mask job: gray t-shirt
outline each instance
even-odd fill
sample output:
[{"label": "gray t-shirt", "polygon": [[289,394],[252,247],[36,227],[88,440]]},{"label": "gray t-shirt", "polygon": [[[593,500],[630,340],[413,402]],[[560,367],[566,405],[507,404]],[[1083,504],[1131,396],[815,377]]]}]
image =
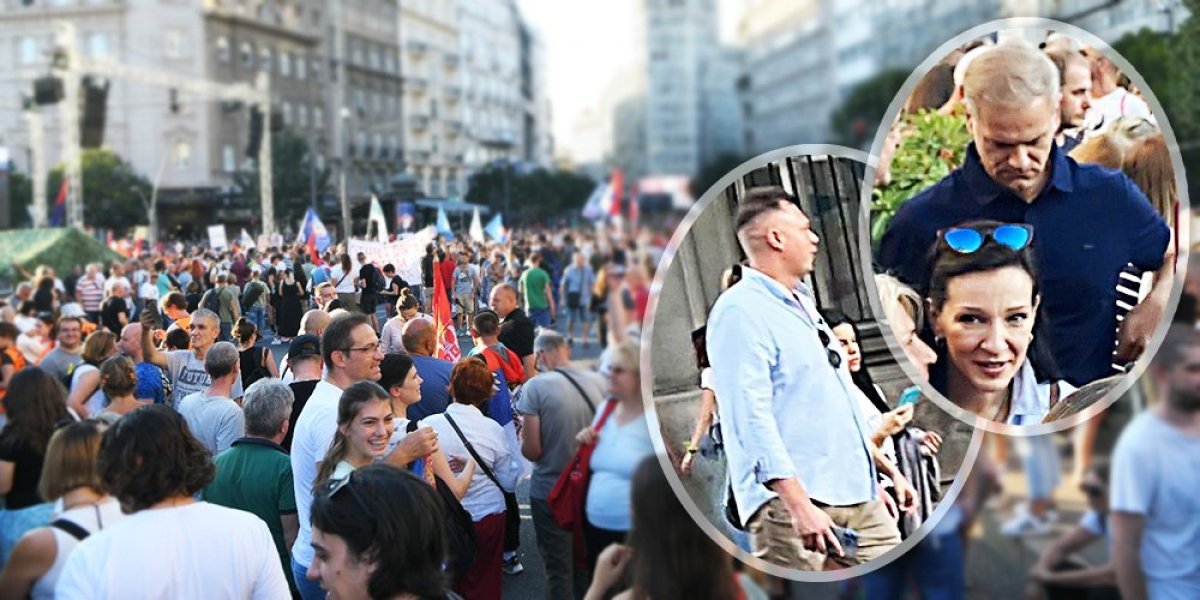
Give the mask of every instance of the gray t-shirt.
[{"label": "gray t-shirt", "polygon": [[[577,450],[576,434],[592,423],[595,413],[563,373],[551,372],[537,375],[522,387],[517,397],[516,408],[521,414],[537,416],[539,420],[542,453],[541,457],[535,464],[530,487],[530,498],[546,499],[556,481]],[[597,373],[566,367],[564,371],[588,394],[588,398],[597,411],[606,395],[607,387],[605,379]]]},{"label": "gray t-shirt", "polygon": [[[168,365],[167,369],[173,390],[173,406],[178,409],[183,398],[195,393],[202,392],[211,385],[211,378],[205,370],[204,361],[197,359],[193,350],[176,350],[168,353]],[[234,384],[232,391],[234,398],[241,397],[243,393],[242,381],[240,374]]]},{"label": "gray t-shirt", "polygon": [[65,379],[76,367],[83,363],[82,352],[82,347],[73,353],[64,350],[59,346],[46,354],[38,366],[58,380],[66,385]]},{"label": "gray t-shirt", "polygon": [[209,396],[201,392],[186,396],[179,404],[178,411],[184,418],[194,436],[215,456],[229,448],[233,442],[245,435],[244,415],[239,405],[230,398]]},{"label": "gray t-shirt", "polygon": [[1167,423],[1151,410],[1137,416],[1124,430],[1114,451],[1110,490],[1111,511],[1144,516],[1144,527],[1140,555],[1149,597],[1171,599],[1200,598],[1200,563],[1195,556],[1200,543],[1200,493],[1200,437],[1189,437]]}]

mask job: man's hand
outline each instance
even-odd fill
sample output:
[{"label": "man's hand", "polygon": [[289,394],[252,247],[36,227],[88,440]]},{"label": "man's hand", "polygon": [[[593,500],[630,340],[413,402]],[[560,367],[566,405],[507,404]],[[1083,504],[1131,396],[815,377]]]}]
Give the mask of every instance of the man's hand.
[{"label": "man's hand", "polygon": [[800,538],[803,545],[806,549],[829,555],[834,553],[838,556],[844,556],[844,552],[832,529],[834,524],[832,518],[806,498],[792,506],[787,507],[791,517],[793,529]]},{"label": "man's hand", "polygon": [[876,486],[881,498],[890,517],[894,520],[898,519],[900,515],[899,510],[893,498],[892,497],[881,484],[877,483]]},{"label": "man's hand", "polygon": [[679,472],[684,477],[690,476],[692,469],[692,463],[696,453],[685,451],[684,455],[680,463]]},{"label": "man's hand", "polygon": [[1117,337],[1118,344],[1115,353],[1118,362],[1131,362],[1137,359],[1144,351],[1155,328],[1161,320],[1164,308],[1164,304],[1156,294],[1152,294],[1127,313],[1118,330]]},{"label": "man's hand", "polygon": [[892,476],[897,499],[900,509],[907,513],[912,513],[917,507],[916,492],[909,481],[904,477],[898,474]]},{"label": "man's hand", "polygon": [[388,457],[389,462],[395,465],[406,465],[411,462],[428,455],[438,450],[438,439],[436,431],[426,425],[405,436]]}]

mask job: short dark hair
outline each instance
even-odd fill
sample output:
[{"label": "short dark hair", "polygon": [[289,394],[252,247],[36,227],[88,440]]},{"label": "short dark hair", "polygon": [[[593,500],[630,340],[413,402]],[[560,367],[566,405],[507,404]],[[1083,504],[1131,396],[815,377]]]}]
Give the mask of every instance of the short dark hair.
[{"label": "short dark hair", "polygon": [[498,315],[494,311],[485,309],[476,312],[472,320],[472,326],[479,335],[484,336],[491,336],[498,335],[500,322]]},{"label": "short dark hair", "polygon": [[1171,324],[1157,353],[1154,357],[1154,362],[1168,369],[1175,367],[1184,360],[1187,348],[1200,346],[1200,333],[1191,324]]},{"label": "short dark hair", "polygon": [[180,328],[176,327],[168,331],[164,340],[164,344],[167,349],[188,349],[190,346],[190,338],[188,332]]},{"label": "short dark hair", "polygon": [[736,231],[740,231],[751,223],[758,219],[761,215],[781,209],[781,204],[787,202],[799,206],[798,200],[793,196],[789,194],[780,186],[766,186],[753,188],[739,201],[736,222]]},{"label": "short dark hair", "polygon": [[373,464],[355,470],[344,485],[333,490],[318,492],[312,501],[311,524],[326,534],[340,537],[346,544],[348,553],[356,560],[375,564],[376,568],[368,580],[367,590],[371,598],[390,598],[405,594],[423,598],[445,597],[448,581],[442,567],[446,554],[444,511],[439,497],[430,484],[404,470],[387,464]]},{"label": "short dark hair", "polygon": [[350,346],[353,330],[361,325],[369,325],[370,322],[366,314],[354,312],[340,315],[332,320],[321,335],[321,345],[322,357],[328,367],[333,365],[332,356],[334,352],[347,350]]},{"label": "short dark hair", "polygon": [[211,482],[215,473],[211,455],[192,434],[182,416],[167,405],[147,405],[134,410],[119,420],[104,434],[98,459],[98,470],[107,489],[129,510],[137,512],[175,495],[193,495]]}]

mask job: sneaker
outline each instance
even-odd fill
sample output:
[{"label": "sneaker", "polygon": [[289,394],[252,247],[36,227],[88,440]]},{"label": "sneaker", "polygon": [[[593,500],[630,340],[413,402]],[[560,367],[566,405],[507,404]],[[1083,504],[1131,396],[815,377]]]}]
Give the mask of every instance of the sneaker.
[{"label": "sneaker", "polygon": [[512,575],[516,575],[523,572],[524,568],[520,561],[518,555],[514,554],[510,557],[505,559],[503,565],[503,570],[505,574]]},{"label": "sneaker", "polygon": [[1039,517],[1031,513],[1027,506],[1020,506],[1013,517],[1000,526],[1000,530],[1003,535],[1010,537],[1039,536],[1046,535],[1050,533],[1057,516],[1054,511],[1049,511],[1044,517]]}]

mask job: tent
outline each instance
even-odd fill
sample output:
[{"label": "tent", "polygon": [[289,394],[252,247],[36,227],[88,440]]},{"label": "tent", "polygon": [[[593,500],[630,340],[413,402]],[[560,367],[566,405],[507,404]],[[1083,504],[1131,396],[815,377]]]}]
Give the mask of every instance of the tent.
[{"label": "tent", "polygon": [[[52,267],[60,278],[65,277],[74,265],[85,265],[91,262],[102,262],[123,258],[98,240],[75,228],[52,228],[48,229],[21,229],[0,231],[0,282],[15,283],[21,278],[13,267],[14,263],[32,273],[40,264]],[[7,287],[0,283],[0,287]]]}]

